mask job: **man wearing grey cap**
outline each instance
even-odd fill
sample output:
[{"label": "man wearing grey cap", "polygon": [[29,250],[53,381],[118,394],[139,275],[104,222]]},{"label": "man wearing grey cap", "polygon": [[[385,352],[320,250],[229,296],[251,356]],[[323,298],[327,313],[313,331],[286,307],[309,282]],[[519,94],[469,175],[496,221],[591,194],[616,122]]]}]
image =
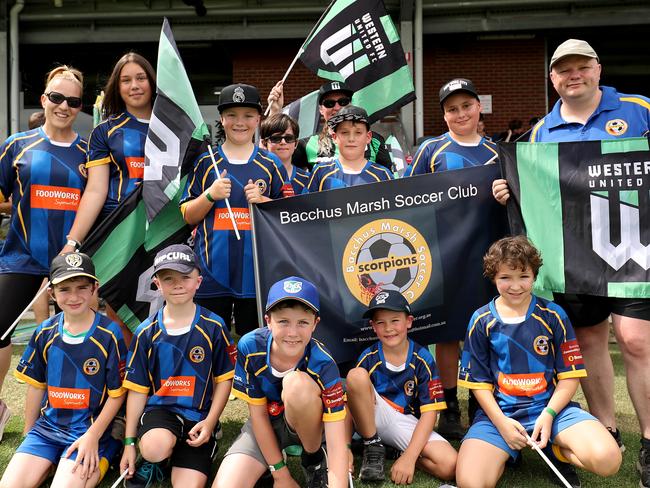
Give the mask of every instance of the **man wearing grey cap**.
[{"label": "man wearing grey cap", "polygon": [[[626,369],[628,390],[640,424],[642,436],[638,467],[641,474],[641,487],[650,488],[650,299],[625,299],[582,295],[554,294],[554,300],[565,309],[575,329],[589,374],[581,383],[591,412],[608,428],[623,450],[615,419],[614,388],[614,371],[608,348],[609,327],[607,318],[611,315],[615,332],[623,357]],[[550,78],[560,98],[551,111],[532,128],[530,142],[559,142],[613,139],[646,136],[650,129],[650,98],[638,95],[621,94],[611,87],[599,86],[601,71],[598,55],[588,43],[582,40],[570,39],[558,46],[550,61]],[[500,179],[493,182],[493,195],[503,204],[510,195],[506,180]]]}]

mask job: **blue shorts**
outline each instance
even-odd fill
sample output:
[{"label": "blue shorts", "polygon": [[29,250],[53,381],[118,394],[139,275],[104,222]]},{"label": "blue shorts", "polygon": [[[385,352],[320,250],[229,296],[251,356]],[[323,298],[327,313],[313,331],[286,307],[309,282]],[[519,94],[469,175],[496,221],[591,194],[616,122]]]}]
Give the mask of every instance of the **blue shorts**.
[{"label": "blue shorts", "polygon": [[[29,431],[16,451],[18,453],[24,453],[47,459],[53,464],[57,465],[72,443],[69,434],[58,431],[46,423],[41,416],[35,424],[33,428]],[[107,468],[113,458],[118,454],[121,447],[121,443],[110,436],[110,428],[102,437],[99,442],[98,451],[100,460],[100,464],[105,464]],[[74,450],[69,459],[76,460],[78,450]]]},{"label": "blue shorts", "polygon": [[[478,420],[472,425],[463,439],[463,441],[470,439],[478,439],[484,441],[497,447],[508,453],[514,461],[518,456],[520,451],[511,449],[503,438],[494,424],[489,420]],[[577,423],[588,420],[597,420],[591,414],[577,407],[572,406],[568,406],[558,413],[557,417],[553,420],[551,435],[549,440],[551,444],[558,433]],[[536,418],[526,422],[521,422],[526,429],[529,435],[532,433]]]}]

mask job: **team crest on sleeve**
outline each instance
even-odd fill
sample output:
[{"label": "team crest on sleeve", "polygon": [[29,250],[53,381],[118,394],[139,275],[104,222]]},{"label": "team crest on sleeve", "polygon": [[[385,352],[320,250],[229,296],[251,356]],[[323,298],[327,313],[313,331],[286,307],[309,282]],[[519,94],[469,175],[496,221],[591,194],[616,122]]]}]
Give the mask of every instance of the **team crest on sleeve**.
[{"label": "team crest on sleeve", "polygon": [[293,280],[288,280],[283,283],[283,289],[288,293],[299,293],[302,289],[302,282]]},{"label": "team crest on sleeve", "polygon": [[85,361],[83,365],[83,369],[84,373],[90,376],[92,376],[98,373],[100,369],[100,365],[98,359],[94,358],[90,358]]},{"label": "team crest on sleeve", "polygon": [[244,91],[242,87],[236,87],[234,90],[232,100],[233,102],[240,103],[244,102],[246,97]]},{"label": "team crest on sleeve", "polygon": [[65,262],[70,266],[74,268],[78,268],[81,266],[82,262],[82,257],[77,253],[72,253],[65,256]]},{"label": "team crest on sleeve", "polygon": [[255,181],[255,185],[259,188],[260,194],[264,194],[266,191],[268,187],[267,182],[263,179],[259,179]]},{"label": "team crest on sleeve", "polygon": [[606,130],[610,135],[617,136],[621,136],[627,131],[628,127],[628,123],[622,119],[615,119],[609,120],[606,124]]},{"label": "team crest on sleeve", "polygon": [[405,382],[404,387],[404,391],[405,395],[409,397],[413,396],[413,395],[415,388],[415,383],[413,380],[409,380]]},{"label": "team crest on sleeve", "polygon": [[536,353],[540,355],[547,355],[549,351],[549,340],[547,336],[542,335],[535,338],[533,343],[533,347]]},{"label": "team crest on sleeve", "polygon": [[205,352],[202,346],[194,346],[190,351],[189,356],[191,361],[195,363],[199,363],[203,361],[205,357]]}]

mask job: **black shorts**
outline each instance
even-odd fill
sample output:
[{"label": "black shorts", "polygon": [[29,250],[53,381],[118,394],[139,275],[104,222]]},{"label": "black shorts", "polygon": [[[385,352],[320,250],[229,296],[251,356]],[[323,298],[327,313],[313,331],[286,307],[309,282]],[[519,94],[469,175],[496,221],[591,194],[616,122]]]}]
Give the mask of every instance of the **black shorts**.
[{"label": "black shorts", "polygon": [[218,447],[214,431],[209,441],[198,447],[193,447],[187,444],[188,434],[197,422],[190,421],[169,410],[160,408],[148,411],[142,414],[138,427],[137,435],[140,439],[147,431],[157,428],[163,428],[171,432],[177,439],[170,460],[171,466],[196,470],[210,477],[211,467],[216,457]]},{"label": "black shorts", "polygon": [[231,325],[234,319],[235,328],[237,333],[241,336],[259,327],[257,308],[257,303],[255,298],[235,298],[234,297],[213,297],[195,298],[195,302],[220,316],[224,321],[229,331],[231,331]]},{"label": "black shorts", "polygon": [[[0,295],[2,298],[2,307],[0,307],[0,337],[4,334],[14,321],[27,306],[39,290],[45,276],[11,273],[0,274]],[[11,333],[4,340],[0,340],[0,348],[8,347],[11,343]]]},{"label": "black shorts", "polygon": [[573,326],[577,328],[594,326],[604,321],[613,313],[621,316],[645,320],[650,320],[650,299],[601,297],[599,296],[554,293],[554,301],[565,310]]}]

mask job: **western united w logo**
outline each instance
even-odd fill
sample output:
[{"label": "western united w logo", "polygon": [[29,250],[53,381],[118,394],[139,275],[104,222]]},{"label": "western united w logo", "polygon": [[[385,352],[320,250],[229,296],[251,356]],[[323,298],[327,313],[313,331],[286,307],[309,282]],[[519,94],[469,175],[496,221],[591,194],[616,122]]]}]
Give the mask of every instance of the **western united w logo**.
[{"label": "western united w logo", "polygon": [[[591,211],[592,249],[615,270],[619,270],[630,258],[645,270],[650,269],[650,245],[644,245],[641,241],[641,226],[642,218],[646,226],[649,218],[647,214],[642,217],[639,202],[639,190],[619,191],[620,231],[620,243],[614,246],[611,242],[610,206],[609,191],[592,192],[590,196]],[[644,207],[643,212],[649,211]]]}]

